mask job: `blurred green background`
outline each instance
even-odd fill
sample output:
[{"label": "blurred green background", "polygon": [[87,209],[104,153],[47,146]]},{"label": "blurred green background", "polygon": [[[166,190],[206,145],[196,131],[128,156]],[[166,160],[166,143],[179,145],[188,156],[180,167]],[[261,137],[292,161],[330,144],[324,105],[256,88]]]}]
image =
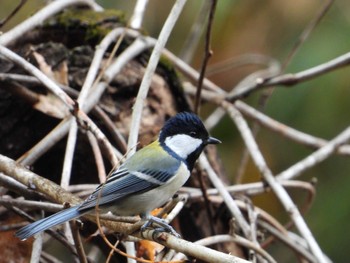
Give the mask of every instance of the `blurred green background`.
[{"label": "blurred green background", "polygon": [[[307,0],[285,1],[259,1],[218,1],[213,31],[212,47],[214,54],[209,63],[213,64],[243,54],[259,53],[273,57],[282,63],[287,57],[298,37],[306,26],[316,15],[325,1]],[[334,137],[350,124],[350,70],[346,67],[304,83],[287,88],[277,87],[267,104],[266,113],[279,121],[304,132],[327,139]],[[309,180],[314,177],[318,179],[316,200],[306,217],[307,222],[324,252],[335,262],[346,262],[348,257],[347,252],[350,242],[350,185],[350,163],[348,157],[334,156],[301,176],[300,180]],[[330,10],[300,49],[287,68],[286,72],[294,73],[317,65],[350,51],[350,2],[346,0],[334,1]],[[275,174],[282,171],[311,153],[311,149],[296,144],[264,129],[258,134],[258,142],[270,167]],[[225,117],[212,133],[224,142],[218,147],[227,174],[233,181],[243,149],[242,140],[230,119]],[[176,54],[180,54],[185,40],[203,1],[188,1],[175,29],[168,42],[167,47]],[[144,22],[144,29],[152,36],[157,37],[174,1],[150,0]],[[243,77],[252,72],[252,68],[241,67],[209,77],[216,83],[227,90],[235,86]],[[288,219],[282,208],[272,195],[254,198],[255,203],[283,221]],[[37,0],[29,0],[21,10],[1,31],[6,31],[39,9],[46,2]],[[129,18],[136,1],[97,0],[104,8],[112,8],[124,10]],[[290,256],[283,247],[275,247],[274,255],[278,255],[279,262],[294,262],[295,258]],[[1,0],[0,18],[5,17],[19,1]],[[259,181],[259,175],[251,162],[244,177],[244,182]],[[198,47],[191,64],[196,68],[200,67],[204,48],[203,40]],[[255,93],[244,100],[255,107],[259,94]],[[297,192],[293,194],[302,205],[304,193]],[[210,108],[203,108],[203,117],[208,114]]]}]

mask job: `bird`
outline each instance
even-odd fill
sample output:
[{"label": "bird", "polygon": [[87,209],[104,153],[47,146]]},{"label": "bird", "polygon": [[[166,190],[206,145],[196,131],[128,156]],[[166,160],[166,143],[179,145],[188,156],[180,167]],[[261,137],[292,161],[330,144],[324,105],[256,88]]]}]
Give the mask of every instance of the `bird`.
[{"label": "bird", "polygon": [[94,214],[97,204],[102,213],[111,212],[116,215],[123,216],[139,215],[146,223],[140,228],[142,230],[154,223],[164,230],[177,235],[176,231],[162,219],[150,215],[151,211],[163,205],[183,186],[190,176],[196,161],[207,145],[222,143],[217,139],[210,136],[203,123],[196,114],[189,112],[180,112],[166,121],[155,141],[139,150],[112,172],[105,182],[97,187],[88,198],[80,204],[63,210],[25,226],[18,230],[15,234],[19,239],[24,240],[36,234],[86,214]]}]

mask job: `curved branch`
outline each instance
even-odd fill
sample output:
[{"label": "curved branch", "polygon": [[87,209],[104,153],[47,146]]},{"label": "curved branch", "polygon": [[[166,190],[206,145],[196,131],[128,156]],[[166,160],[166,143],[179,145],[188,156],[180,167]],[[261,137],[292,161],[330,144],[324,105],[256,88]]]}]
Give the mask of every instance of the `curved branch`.
[{"label": "curved branch", "polygon": [[27,19],[17,26],[11,30],[5,33],[0,36],[0,45],[6,46],[13,42],[19,38],[25,33],[40,25],[47,19],[69,6],[81,5],[85,5],[91,8],[96,11],[100,11],[104,10],[97,4],[91,0],[61,0],[59,1],[54,1],[39,11],[31,17]]},{"label": "curved branch", "polygon": [[224,253],[193,243],[187,241],[182,239],[180,239],[167,233],[161,233],[157,231],[153,230],[146,230],[142,233],[142,237],[147,239],[152,240],[165,246],[173,249],[184,254],[189,255],[207,262],[218,263],[216,262],[225,263],[248,263],[249,261],[240,258],[235,256]]},{"label": "curved branch", "polygon": [[235,100],[242,97],[255,90],[259,89],[263,87],[268,87],[280,85],[285,86],[289,86],[297,84],[314,78],[342,67],[346,66],[350,64],[350,52],[324,63],[300,72],[294,74],[290,73],[270,78],[265,79],[259,78],[256,79],[255,83],[246,86],[239,89],[234,90],[231,95],[229,100]]}]

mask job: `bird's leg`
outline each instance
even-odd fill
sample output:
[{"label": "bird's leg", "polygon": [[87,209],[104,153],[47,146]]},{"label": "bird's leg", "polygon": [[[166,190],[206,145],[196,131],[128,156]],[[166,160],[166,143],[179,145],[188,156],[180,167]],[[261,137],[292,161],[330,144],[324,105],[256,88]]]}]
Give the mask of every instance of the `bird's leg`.
[{"label": "bird's leg", "polygon": [[160,218],[149,215],[149,214],[147,215],[143,214],[145,215],[141,215],[142,219],[146,220],[146,223],[141,227],[141,231],[143,231],[147,228],[148,228],[153,224],[160,226],[153,229],[156,231],[165,232],[167,232],[177,237],[181,237],[174,229],[173,227],[169,225],[166,221]]}]

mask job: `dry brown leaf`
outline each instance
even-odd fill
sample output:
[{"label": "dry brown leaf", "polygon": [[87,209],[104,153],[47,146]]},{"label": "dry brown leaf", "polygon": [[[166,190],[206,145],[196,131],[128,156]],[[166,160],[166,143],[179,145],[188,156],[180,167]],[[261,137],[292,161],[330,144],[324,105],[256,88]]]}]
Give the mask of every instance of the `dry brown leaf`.
[{"label": "dry brown leaf", "polygon": [[38,64],[40,70],[47,76],[52,79],[54,79],[54,74],[50,65],[48,64],[47,63],[44,57],[39,53],[35,51],[32,52],[32,53]]},{"label": "dry brown leaf", "polygon": [[50,93],[46,94],[48,95],[38,95],[38,97],[39,101],[32,106],[37,110],[40,111],[45,114],[56,118],[62,119],[67,116],[69,115],[69,113],[68,109],[60,99],[59,99],[54,95]]}]

